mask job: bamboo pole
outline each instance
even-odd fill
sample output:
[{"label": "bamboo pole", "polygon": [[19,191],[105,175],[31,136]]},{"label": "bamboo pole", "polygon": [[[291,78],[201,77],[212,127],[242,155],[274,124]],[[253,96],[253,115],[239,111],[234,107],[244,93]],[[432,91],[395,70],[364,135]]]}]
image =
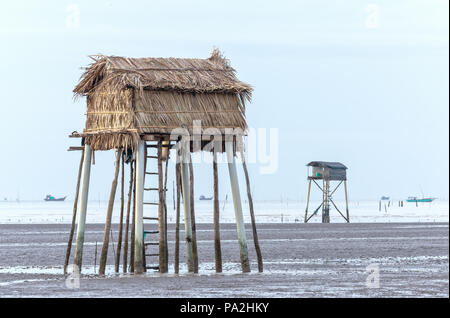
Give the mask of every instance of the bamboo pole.
[{"label": "bamboo pole", "polygon": [[128,263],[127,264],[128,250],[128,243],[129,233],[130,217],[131,199],[132,195],[134,180],[134,175],[133,162],[130,162],[130,171],[128,195],[127,208],[126,216],[125,235],[124,245],[123,262],[123,272],[126,273],[128,269],[127,267]]},{"label": "bamboo pole", "polygon": [[162,142],[160,139],[158,142],[158,160],[157,164],[158,168],[158,189],[159,199],[158,210],[158,214],[159,242],[159,269],[160,273],[167,273],[168,269],[168,261],[166,257],[166,251],[167,247],[166,234],[165,220],[164,195],[163,170],[162,165]]},{"label": "bamboo pole", "polygon": [[237,232],[238,239],[240,250],[240,258],[241,262],[242,272],[250,272],[250,265],[248,255],[248,250],[242,208],[238,179],[235,159],[233,147],[233,142],[227,142],[226,152],[227,152],[228,163],[230,182],[232,191],[233,201],[235,213]]},{"label": "bamboo pole", "polygon": [[179,239],[180,217],[180,191],[181,181],[179,156],[177,154],[176,171],[176,216],[175,237],[175,241],[174,262],[174,269],[175,275],[179,273]]},{"label": "bamboo pole", "polygon": [[135,205],[136,212],[135,213],[135,227],[134,240],[135,244],[134,249],[134,272],[138,274],[142,273],[144,269],[143,266],[144,262],[143,257],[144,257],[143,248],[143,202],[144,186],[145,164],[146,159],[145,156],[145,142],[140,139],[138,147],[136,165],[136,183],[135,190],[136,194]]},{"label": "bamboo pole", "polygon": [[119,271],[120,260],[120,256],[122,245],[122,237],[123,225],[124,203],[124,155],[123,150],[120,151],[121,163],[121,203],[120,212],[119,229],[117,247],[117,249],[115,261],[115,272],[118,273]]},{"label": "bamboo pole", "polygon": [[78,214],[77,230],[76,241],[76,245],[74,259],[74,263],[77,267],[77,271],[81,272],[82,258],[84,239],[87,206],[89,187],[90,174],[91,158],[92,154],[91,149],[89,145],[85,145],[85,150],[83,160],[83,165],[80,184],[81,193],[80,194],[80,211]]},{"label": "bamboo pole", "polygon": [[220,215],[219,200],[218,179],[217,156],[216,151],[213,151],[213,167],[214,189],[214,240],[215,262],[216,273],[222,273],[222,256],[221,252],[220,229]]},{"label": "bamboo pole", "polygon": [[307,223],[308,219],[307,217],[309,205],[310,198],[311,184],[311,180],[310,178],[308,182],[307,199],[305,212],[304,223]]},{"label": "bamboo pole", "polygon": [[135,229],[136,209],[136,161],[134,161],[134,170],[133,189],[132,210],[132,224],[130,238],[130,244],[131,242],[130,251],[130,272],[134,273],[134,265],[135,245]]},{"label": "bamboo pole", "polygon": [[258,238],[256,226],[256,222],[254,212],[253,202],[250,187],[250,182],[247,168],[243,151],[241,148],[241,157],[247,188],[247,193],[249,205],[250,215],[251,217],[252,229],[254,244],[257,257],[258,266],[258,270],[260,273],[263,272],[263,264],[261,251]]},{"label": "bamboo pole", "polygon": [[120,164],[120,150],[117,151],[115,166],[115,172],[111,187],[107,210],[107,214],[106,218],[104,235],[103,244],[101,252],[99,268],[99,275],[104,275],[105,273],[107,258],[109,243],[110,234],[111,228],[111,222],[114,203],[115,196],[117,187]]},{"label": "bamboo pole", "polygon": [[190,187],[190,191],[189,193],[190,197],[191,215],[192,237],[192,247],[193,253],[194,269],[194,273],[198,273],[198,254],[197,250],[196,229],[195,215],[194,200],[194,179],[193,166],[192,159],[189,152],[189,169]]},{"label": "bamboo pole", "polygon": [[72,221],[71,226],[66,253],[64,265],[64,274],[67,274],[67,267],[69,262],[71,251],[72,244],[74,233],[76,220],[77,210],[78,199],[79,195],[80,184],[81,174],[83,165],[84,151],[84,147],[81,154],[81,155],[78,172],[76,189],[75,193],[73,209]]},{"label": "bamboo pole", "polygon": [[187,162],[186,153],[190,149],[182,149],[181,172],[181,188],[183,197],[184,217],[185,232],[186,248],[186,259],[188,270],[188,272],[194,272],[194,264],[192,242],[192,237],[191,214],[190,194],[189,171],[189,166]]}]

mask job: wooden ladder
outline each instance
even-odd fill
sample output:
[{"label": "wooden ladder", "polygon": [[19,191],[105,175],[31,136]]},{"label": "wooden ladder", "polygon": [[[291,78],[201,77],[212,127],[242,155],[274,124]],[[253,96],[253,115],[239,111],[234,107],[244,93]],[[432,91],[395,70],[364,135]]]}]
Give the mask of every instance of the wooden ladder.
[{"label": "wooden ladder", "polygon": [[[144,226],[143,252],[144,256],[144,271],[151,269],[157,271],[161,271],[161,266],[167,269],[167,217],[165,199],[167,188],[167,182],[163,182],[164,179],[167,180],[167,168],[165,174],[162,168],[162,147],[170,147],[170,145],[163,145],[161,141],[147,141],[145,151],[146,160],[145,165],[144,190],[144,206],[153,206],[157,207],[156,214],[154,209],[151,214],[145,214],[145,209],[143,218]],[[156,193],[157,197],[156,201],[145,201],[145,193]],[[156,184],[156,186],[146,186],[145,181],[149,178],[151,184]],[[159,244],[163,240],[163,249]],[[147,171],[152,168],[158,171]],[[160,217],[161,211],[162,208],[163,218]],[[151,161],[157,164],[149,164]],[[147,257],[149,258],[150,262],[147,262]],[[156,150],[156,155],[155,152],[150,150]],[[157,175],[157,180],[154,179]]]}]

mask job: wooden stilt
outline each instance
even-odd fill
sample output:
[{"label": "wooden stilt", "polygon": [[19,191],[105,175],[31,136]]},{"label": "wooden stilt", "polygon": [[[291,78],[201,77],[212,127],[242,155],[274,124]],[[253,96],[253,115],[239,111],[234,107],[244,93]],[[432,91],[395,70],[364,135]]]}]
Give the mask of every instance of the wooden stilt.
[{"label": "wooden stilt", "polygon": [[216,273],[222,273],[222,256],[221,252],[220,229],[220,215],[219,200],[218,179],[217,156],[216,151],[213,151],[213,167],[214,189],[214,240],[215,262]]},{"label": "wooden stilt", "polygon": [[194,198],[194,180],[193,165],[191,157],[189,153],[189,167],[190,189],[190,194],[189,192],[190,198],[191,215],[192,237],[192,247],[193,253],[194,269],[194,273],[198,273],[198,254],[197,250],[196,229],[195,215]]},{"label": "wooden stilt", "polygon": [[179,238],[180,216],[180,191],[181,181],[179,156],[177,154],[176,171],[176,215],[175,236],[175,241],[174,262],[174,270],[175,274],[179,274]]},{"label": "wooden stilt", "polygon": [[138,146],[137,152],[136,167],[136,184],[135,188],[136,194],[135,207],[136,211],[135,216],[135,227],[134,240],[135,244],[134,249],[134,272],[138,274],[142,273],[144,270],[143,263],[144,265],[143,240],[143,204],[144,186],[145,164],[146,159],[145,156],[145,142],[140,139]]},{"label": "wooden stilt", "polygon": [[132,195],[134,180],[134,175],[133,162],[129,162],[130,169],[129,186],[128,193],[127,210],[126,215],[125,236],[124,242],[123,263],[123,272],[126,273],[128,269],[127,267],[128,263],[127,264],[128,252],[128,245],[129,231],[130,223],[131,201]]},{"label": "wooden stilt", "polygon": [[235,213],[237,231],[238,239],[240,250],[240,256],[241,262],[242,272],[250,272],[250,265],[248,255],[248,250],[246,237],[245,228],[243,217],[241,200],[238,179],[235,159],[233,147],[233,142],[227,142],[226,153],[227,151],[228,164],[230,180],[232,191],[233,201]]},{"label": "wooden stilt", "polygon": [[192,244],[192,237],[191,214],[191,205],[190,201],[191,197],[190,194],[189,171],[189,165],[187,162],[187,157],[186,153],[190,149],[182,149],[181,172],[181,182],[182,186],[181,188],[183,196],[184,218],[185,229],[186,249],[186,259],[188,270],[188,272],[194,272],[194,262]]},{"label": "wooden stilt", "polygon": [[89,186],[90,173],[91,159],[91,149],[89,145],[85,145],[84,155],[83,160],[83,165],[80,184],[81,193],[80,194],[80,210],[78,214],[77,230],[76,239],[76,245],[74,259],[74,263],[77,267],[77,271],[81,272],[82,258],[84,239],[87,206]]},{"label": "wooden stilt", "polygon": [[134,273],[134,265],[135,245],[135,229],[136,209],[136,161],[134,161],[134,170],[133,189],[132,210],[132,224],[130,238],[130,244],[131,242],[130,251],[130,272]]},{"label": "wooden stilt", "polygon": [[120,212],[119,229],[117,247],[115,262],[115,272],[117,273],[119,272],[120,258],[121,251],[122,247],[123,226],[124,204],[124,153],[122,149],[120,150],[121,164],[121,194],[120,199],[121,201]]},{"label": "wooden stilt", "polygon": [[307,197],[305,213],[304,219],[304,223],[307,223],[308,219],[308,211],[310,198],[311,184],[311,180],[309,180],[308,184]]},{"label": "wooden stilt", "polygon": [[167,273],[168,269],[168,261],[166,257],[167,253],[166,254],[167,244],[166,239],[165,214],[164,201],[165,201],[163,177],[162,158],[162,143],[161,139],[158,143],[158,164],[157,162],[158,170],[158,192],[159,196],[158,213],[158,217],[159,221],[158,225],[159,229],[159,269],[160,273]]},{"label": "wooden stilt", "polygon": [[247,188],[247,194],[249,203],[250,217],[251,215],[252,230],[255,249],[257,257],[258,266],[258,270],[260,273],[263,272],[263,264],[261,250],[259,245],[258,234],[257,236],[256,222],[254,212],[253,202],[250,187],[250,182],[247,168],[243,151],[241,149],[241,157]]},{"label": "wooden stilt", "polygon": [[345,195],[346,207],[346,211],[347,223],[349,223],[350,222],[349,217],[349,213],[348,200],[347,183],[345,179],[344,181],[344,185]]},{"label": "wooden stilt", "polygon": [[[163,153],[163,158],[165,158],[165,163],[164,182],[163,192],[164,198],[164,210],[165,220],[164,224],[165,228],[165,244],[166,246],[165,251],[166,267],[168,268],[169,253],[168,244],[168,234],[167,225],[168,221],[167,198],[167,190],[168,170],[168,165],[170,153],[168,151],[165,157]],[[163,147],[163,151],[164,149],[169,147]],[[164,141],[163,144],[164,146]]]},{"label": "wooden stilt", "polygon": [[117,186],[118,181],[118,177],[120,166],[121,149],[117,151],[115,166],[115,172],[111,187],[108,205],[107,210],[107,214],[106,218],[104,235],[103,244],[100,257],[99,271],[99,275],[104,275],[105,273],[107,258],[109,243],[110,234],[111,228],[111,222],[114,203]]},{"label": "wooden stilt", "polygon": [[71,251],[72,244],[74,233],[76,220],[77,210],[78,199],[79,195],[80,184],[81,174],[83,165],[84,151],[84,147],[81,154],[81,155],[78,172],[76,189],[75,193],[73,209],[72,221],[71,226],[66,253],[64,265],[64,274],[67,274],[67,267],[69,262]]}]

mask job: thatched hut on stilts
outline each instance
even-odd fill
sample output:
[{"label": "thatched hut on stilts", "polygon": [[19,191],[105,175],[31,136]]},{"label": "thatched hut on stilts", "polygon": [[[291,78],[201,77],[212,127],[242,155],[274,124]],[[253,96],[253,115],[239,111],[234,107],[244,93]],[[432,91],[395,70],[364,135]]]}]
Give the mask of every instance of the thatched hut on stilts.
[{"label": "thatched hut on stilts", "polygon": [[[86,126],[82,133],[73,132],[71,137],[82,137],[82,153],[77,190],[80,202],[75,201],[72,229],[67,250],[65,268],[68,264],[76,218],[77,224],[74,263],[81,271],[91,160],[94,151],[116,149],[115,171],[106,216],[104,239],[101,252],[99,274],[104,274],[108,251],[113,207],[119,175],[121,180],[121,204],[119,238],[115,259],[115,271],[119,272],[120,253],[122,253],[122,268],[126,273],[129,252],[129,270],[135,273],[143,273],[148,267],[147,257],[157,257],[156,269],[163,273],[168,272],[167,215],[166,195],[168,162],[171,148],[176,150],[176,216],[175,273],[179,272],[179,235],[181,198],[183,203],[187,263],[189,272],[198,272],[198,262],[194,205],[192,152],[208,151],[213,153],[214,197],[214,235],[216,271],[222,271],[220,239],[218,192],[217,153],[226,153],[233,197],[242,271],[249,272],[250,266],[236,166],[236,155],[239,151],[243,159],[243,139],[247,127],[245,119],[245,103],[250,100],[252,88],[236,78],[234,70],[217,49],[206,59],[164,58],[131,58],[96,55],[74,90],[75,96],[87,96]],[[258,241],[247,169],[243,160],[251,217],[254,242],[258,260],[258,270],[262,271],[262,259]],[[154,191],[158,194],[156,202],[147,202],[144,198],[145,191]],[[143,208],[148,205],[157,206],[157,215],[146,215]],[[124,185],[124,161],[129,165],[129,186]],[[144,221],[153,222],[157,227],[152,231],[144,229]],[[149,171],[150,160],[154,161],[156,169]],[[125,204],[125,188],[129,188]],[[129,230],[132,238],[129,243]]]}]

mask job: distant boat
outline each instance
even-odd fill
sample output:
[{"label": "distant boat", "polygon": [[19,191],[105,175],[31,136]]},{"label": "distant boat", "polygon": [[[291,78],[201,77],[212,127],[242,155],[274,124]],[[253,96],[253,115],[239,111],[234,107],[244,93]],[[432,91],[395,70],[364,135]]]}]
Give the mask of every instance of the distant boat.
[{"label": "distant boat", "polygon": [[55,198],[54,196],[50,195],[45,195],[47,196],[43,199],[46,201],[64,201],[66,197],[67,196],[60,198]]},{"label": "distant boat", "polygon": [[204,195],[200,195],[199,200],[211,200],[214,198],[212,197],[205,197]]},{"label": "distant boat", "polygon": [[431,202],[435,200],[437,198],[422,198],[420,199],[416,197],[408,197],[407,202]]},{"label": "distant boat", "polygon": [[388,200],[391,198],[387,196],[383,196],[382,195],[381,200]]}]

